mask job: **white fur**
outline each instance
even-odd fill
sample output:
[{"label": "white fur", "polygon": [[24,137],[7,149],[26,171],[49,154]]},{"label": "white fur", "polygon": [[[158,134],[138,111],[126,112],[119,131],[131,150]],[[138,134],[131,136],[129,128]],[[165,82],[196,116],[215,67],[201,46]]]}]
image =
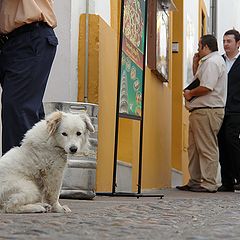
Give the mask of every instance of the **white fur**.
[{"label": "white fur", "polygon": [[26,133],[21,146],[13,148],[4,155],[0,160],[0,211],[7,213],[22,213],[45,212],[51,211],[54,212],[70,212],[71,210],[66,206],[61,206],[58,200],[62,183],[63,173],[67,163],[67,154],[73,154],[88,148],[88,141],[89,131],[93,132],[94,130],[89,117],[85,113],[81,114],[74,114],[59,112],[54,112],[45,120],[40,121],[30,130]]}]

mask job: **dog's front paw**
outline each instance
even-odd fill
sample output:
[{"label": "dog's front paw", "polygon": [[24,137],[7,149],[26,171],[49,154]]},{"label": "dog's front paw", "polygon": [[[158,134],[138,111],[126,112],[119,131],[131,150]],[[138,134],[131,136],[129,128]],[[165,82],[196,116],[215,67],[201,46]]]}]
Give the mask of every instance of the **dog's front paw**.
[{"label": "dog's front paw", "polygon": [[62,208],[65,210],[63,211],[67,213],[71,212],[71,210],[67,205],[63,205]]},{"label": "dog's front paw", "polygon": [[52,212],[64,213],[68,213],[72,211],[67,207],[69,206],[65,205],[61,206],[58,202],[56,205],[55,203],[52,207]]},{"label": "dog's front paw", "polygon": [[51,212],[52,210],[52,206],[46,203],[41,203],[40,205],[45,208],[46,211],[44,212]]}]

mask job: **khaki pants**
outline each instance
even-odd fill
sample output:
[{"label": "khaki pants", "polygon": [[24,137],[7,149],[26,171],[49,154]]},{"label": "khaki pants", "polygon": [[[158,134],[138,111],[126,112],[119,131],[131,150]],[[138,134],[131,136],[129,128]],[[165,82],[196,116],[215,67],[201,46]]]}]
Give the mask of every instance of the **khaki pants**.
[{"label": "khaki pants", "polygon": [[223,120],[224,114],[224,110],[216,108],[217,109],[201,109],[195,110],[190,114],[189,119],[189,145],[188,149],[189,161],[189,167],[190,179],[188,185],[191,187],[201,186],[212,191],[217,190],[217,175],[218,171],[219,157],[217,135],[221,126]]}]

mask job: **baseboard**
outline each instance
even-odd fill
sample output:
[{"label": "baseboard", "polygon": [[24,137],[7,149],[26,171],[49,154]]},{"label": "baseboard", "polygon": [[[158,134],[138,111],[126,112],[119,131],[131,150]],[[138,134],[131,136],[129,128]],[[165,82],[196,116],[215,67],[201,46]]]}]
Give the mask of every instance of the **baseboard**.
[{"label": "baseboard", "polygon": [[171,186],[171,187],[175,187],[179,185],[182,185],[183,183],[183,173],[180,171],[174,168],[172,168],[171,173],[172,173]]}]

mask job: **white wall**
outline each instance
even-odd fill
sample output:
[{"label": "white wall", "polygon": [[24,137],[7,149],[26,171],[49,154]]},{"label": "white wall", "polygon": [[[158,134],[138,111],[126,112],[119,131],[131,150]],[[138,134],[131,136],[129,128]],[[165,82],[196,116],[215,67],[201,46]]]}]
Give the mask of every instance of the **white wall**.
[{"label": "white wall", "polygon": [[217,1],[218,7],[217,5],[218,10],[217,17],[217,36],[219,45],[219,49],[220,53],[223,53],[222,41],[223,35],[227,30],[234,28],[239,31],[240,31],[240,20],[239,16],[240,10],[240,1],[238,0],[219,0]]},{"label": "white wall", "polygon": [[[57,52],[49,79],[46,91],[44,98],[44,101],[77,101],[78,87],[78,48],[79,26],[79,21],[80,15],[86,12],[86,0],[55,0],[54,5],[55,11],[57,16],[58,24],[57,28],[55,30],[59,40],[59,44]],[[90,9],[90,13],[95,13],[99,15],[110,25],[110,0],[89,0]]]},{"label": "white wall", "polygon": [[79,18],[80,14],[85,12],[85,1],[71,0],[66,1],[55,1],[54,5],[57,18],[58,22],[58,26],[55,30],[57,36],[59,40],[59,44],[51,73],[46,91],[44,101],[76,101],[77,97],[77,64],[78,42],[78,34]]},{"label": "white wall", "polygon": [[184,86],[188,85],[191,81],[193,76],[192,73],[192,59],[194,54],[197,50],[198,46],[198,13],[199,5],[198,1],[186,0],[184,2],[184,53],[183,66],[185,66],[184,71]]},{"label": "white wall", "polygon": [[207,12],[207,15],[210,16],[211,6],[211,0],[204,0]]},{"label": "white wall", "polygon": [[95,12],[98,16],[99,14],[110,26],[110,19],[111,21],[110,14],[110,0],[96,0],[95,3]]}]

